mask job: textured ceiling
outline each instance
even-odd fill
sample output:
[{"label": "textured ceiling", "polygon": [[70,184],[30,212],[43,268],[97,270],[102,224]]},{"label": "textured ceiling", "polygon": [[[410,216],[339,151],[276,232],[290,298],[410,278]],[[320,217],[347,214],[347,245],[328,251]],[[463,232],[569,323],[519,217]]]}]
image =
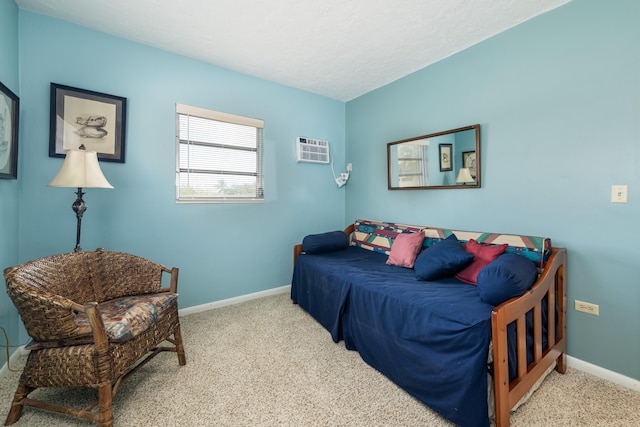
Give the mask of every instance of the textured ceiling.
[{"label": "textured ceiling", "polygon": [[350,100],[436,62],[540,14],[569,2],[570,0],[251,0],[15,0],[19,7],[137,42],[156,47],[239,72],[343,101]]}]

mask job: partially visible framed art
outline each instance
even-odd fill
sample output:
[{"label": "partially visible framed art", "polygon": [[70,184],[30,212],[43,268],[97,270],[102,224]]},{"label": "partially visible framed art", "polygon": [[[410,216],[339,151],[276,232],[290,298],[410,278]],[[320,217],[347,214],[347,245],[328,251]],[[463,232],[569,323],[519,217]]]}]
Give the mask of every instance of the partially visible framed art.
[{"label": "partially visible framed art", "polygon": [[472,178],[476,179],[476,151],[467,151],[462,153],[462,167],[469,169],[470,174]]},{"label": "partially visible framed art", "polygon": [[49,157],[65,157],[66,150],[77,149],[83,144],[87,150],[98,152],[98,160],[125,163],[126,109],[127,98],[51,83],[50,130]]},{"label": "partially visible framed art", "polygon": [[452,144],[439,144],[439,158],[440,164],[439,162],[441,172],[449,171],[453,171],[452,158]]},{"label": "partially visible framed art", "polygon": [[4,84],[0,83],[0,178],[7,179],[17,179],[18,154],[19,115],[19,98],[8,88]]}]

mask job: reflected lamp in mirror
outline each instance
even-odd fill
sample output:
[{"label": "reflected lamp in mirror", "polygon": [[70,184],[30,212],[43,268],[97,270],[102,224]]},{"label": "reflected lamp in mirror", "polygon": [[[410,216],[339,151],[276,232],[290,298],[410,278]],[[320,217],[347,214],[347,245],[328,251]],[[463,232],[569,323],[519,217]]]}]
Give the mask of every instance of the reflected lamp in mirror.
[{"label": "reflected lamp in mirror", "polygon": [[471,183],[475,181],[471,175],[470,171],[468,167],[461,167],[459,171],[458,175],[456,179],[456,183],[461,184],[459,183],[464,184]]},{"label": "reflected lamp in mirror", "polygon": [[[480,188],[480,124],[468,126],[415,137],[389,143],[387,145],[388,190],[417,189],[435,189]],[[442,147],[447,147],[447,167],[443,167],[441,156]],[[466,169],[466,175],[459,177],[462,168]],[[461,178],[467,179],[470,175],[470,180],[460,181]]]}]

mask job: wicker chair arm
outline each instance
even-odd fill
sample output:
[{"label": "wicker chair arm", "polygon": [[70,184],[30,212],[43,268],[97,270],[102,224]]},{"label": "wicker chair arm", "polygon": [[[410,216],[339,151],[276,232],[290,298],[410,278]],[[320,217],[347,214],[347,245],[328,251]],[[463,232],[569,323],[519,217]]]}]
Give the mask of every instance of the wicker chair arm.
[{"label": "wicker chair arm", "polygon": [[54,341],[60,341],[74,338],[85,335],[79,332],[76,317],[76,312],[85,311],[84,307],[66,298],[12,282],[7,285],[7,291],[18,311],[29,336],[39,342]]},{"label": "wicker chair arm", "polygon": [[162,266],[161,267],[162,272],[170,274],[170,282],[169,287],[164,287],[159,290],[162,292],[166,292],[177,293],[178,277],[179,270],[176,266],[170,269],[166,267]]},{"label": "wicker chair arm", "polygon": [[108,337],[104,323],[97,304],[96,302],[86,303],[83,310],[86,314],[91,326],[95,346],[98,353],[106,353],[108,349]]}]

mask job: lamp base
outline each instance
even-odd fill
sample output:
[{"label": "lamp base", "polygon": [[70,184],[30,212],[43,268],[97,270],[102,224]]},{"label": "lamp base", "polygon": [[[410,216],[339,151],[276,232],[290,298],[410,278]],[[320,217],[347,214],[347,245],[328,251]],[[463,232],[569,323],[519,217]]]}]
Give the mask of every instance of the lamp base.
[{"label": "lamp base", "polygon": [[87,206],[82,197],[85,193],[82,192],[82,188],[79,186],[76,193],[78,197],[72,205],[72,210],[76,213],[77,223],[76,240],[76,244],[74,252],[78,252],[82,251],[80,245],[81,231],[81,227],[82,217],[87,208]]}]

